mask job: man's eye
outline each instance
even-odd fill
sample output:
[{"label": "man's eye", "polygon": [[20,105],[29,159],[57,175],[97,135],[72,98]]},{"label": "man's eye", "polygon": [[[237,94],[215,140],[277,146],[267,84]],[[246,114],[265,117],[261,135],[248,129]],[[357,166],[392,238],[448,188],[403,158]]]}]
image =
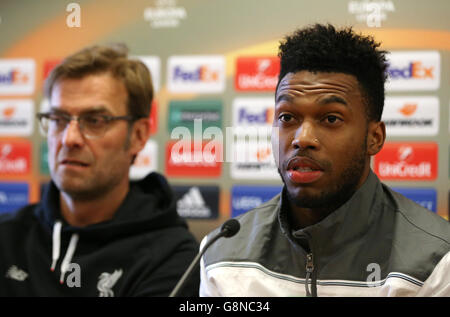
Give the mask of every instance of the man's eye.
[{"label": "man's eye", "polygon": [[62,125],[65,126],[69,121],[66,117],[58,115],[53,114],[49,116],[49,121],[54,124],[58,125]]},{"label": "man's eye", "polygon": [[327,123],[331,123],[332,124],[337,122],[342,121],[339,117],[332,115],[330,115],[326,117],[326,119]]},{"label": "man's eye", "polygon": [[288,122],[292,120],[293,116],[288,114],[283,114],[279,116],[279,120],[283,122]]},{"label": "man's eye", "polygon": [[85,117],[82,119],[84,122],[84,123],[90,126],[98,126],[102,125],[105,121],[105,120],[103,117],[99,116],[87,116],[89,117]]}]

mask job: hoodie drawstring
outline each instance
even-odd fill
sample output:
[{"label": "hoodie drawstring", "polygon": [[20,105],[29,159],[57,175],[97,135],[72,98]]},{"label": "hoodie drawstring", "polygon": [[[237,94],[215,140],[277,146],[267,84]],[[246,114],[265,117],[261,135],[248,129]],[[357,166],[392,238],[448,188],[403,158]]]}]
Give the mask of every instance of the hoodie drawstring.
[{"label": "hoodie drawstring", "polygon": [[[60,272],[61,270],[60,283],[63,284],[64,280],[64,276],[68,269],[68,267],[71,262],[74,253],[76,249],[77,243],[79,238],[79,234],[73,233],[70,240],[69,245],[61,265]],[[53,235],[52,258],[52,262],[51,271],[54,271],[55,267],[60,255],[60,240],[62,224],[60,221],[56,221],[53,227]]]},{"label": "hoodie drawstring", "polygon": [[60,254],[60,237],[62,225],[61,221],[56,221],[53,227],[53,234],[52,239],[53,237],[52,254],[52,260],[51,271],[55,270],[56,263],[59,258]]}]

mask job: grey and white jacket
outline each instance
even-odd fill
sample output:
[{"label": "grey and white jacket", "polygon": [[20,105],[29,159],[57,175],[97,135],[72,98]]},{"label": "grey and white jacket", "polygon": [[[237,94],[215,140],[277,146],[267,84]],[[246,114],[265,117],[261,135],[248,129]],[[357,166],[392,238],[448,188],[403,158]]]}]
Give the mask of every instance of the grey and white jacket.
[{"label": "grey and white jacket", "polygon": [[[249,296],[347,296],[450,296],[450,224],[446,220],[383,185],[371,171],[366,181],[345,204],[317,224],[295,231],[291,229],[284,204],[285,190],[269,201],[237,218],[241,224],[241,230],[234,237],[219,240],[206,251],[201,261],[201,277],[200,296],[224,296],[228,297]],[[202,247],[208,238],[215,234],[217,229],[202,240]]]}]

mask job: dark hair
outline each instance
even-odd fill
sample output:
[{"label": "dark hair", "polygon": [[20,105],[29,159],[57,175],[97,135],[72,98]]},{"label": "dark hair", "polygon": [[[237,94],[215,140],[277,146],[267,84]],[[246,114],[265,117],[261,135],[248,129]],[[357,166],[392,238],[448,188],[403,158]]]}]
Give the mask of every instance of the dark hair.
[{"label": "dark hair", "polygon": [[117,44],[106,46],[92,46],[81,50],[69,56],[53,69],[46,81],[45,86],[45,94],[47,98],[51,97],[52,90],[55,84],[60,80],[68,78],[72,79],[81,78],[88,75],[106,73],[110,73],[115,78],[121,81],[124,85],[128,94],[127,103],[128,114],[137,118],[148,117],[150,112],[153,95],[153,89],[151,77],[149,70],[141,61],[128,58],[128,48],[123,44]]},{"label": "dark hair", "polygon": [[295,31],[292,35],[288,36],[280,43],[279,52],[281,67],[277,87],[282,78],[288,73],[298,72],[304,70],[312,72],[336,72],[349,74],[355,76],[359,83],[367,109],[367,116],[369,120],[380,121],[383,109],[385,92],[383,87],[387,77],[387,64],[385,54],[388,52],[377,49],[380,45],[371,37],[356,34],[351,27],[338,30],[332,25],[317,24]]}]

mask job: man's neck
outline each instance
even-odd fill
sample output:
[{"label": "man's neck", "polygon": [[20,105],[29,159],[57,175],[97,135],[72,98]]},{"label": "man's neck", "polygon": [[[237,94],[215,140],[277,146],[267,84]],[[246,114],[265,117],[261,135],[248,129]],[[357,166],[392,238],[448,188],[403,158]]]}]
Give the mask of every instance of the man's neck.
[{"label": "man's neck", "polygon": [[290,221],[294,230],[298,230],[315,224],[319,222],[325,218],[335,210],[327,209],[319,209],[303,208],[299,207],[292,203],[290,203],[290,214],[289,212]]},{"label": "man's neck", "polygon": [[129,190],[129,185],[127,182],[127,186],[118,186],[111,191],[99,197],[91,199],[79,199],[71,197],[68,193],[61,192],[60,197],[60,201],[61,215],[71,226],[82,227],[112,219],[117,210],[124,200]]}]

